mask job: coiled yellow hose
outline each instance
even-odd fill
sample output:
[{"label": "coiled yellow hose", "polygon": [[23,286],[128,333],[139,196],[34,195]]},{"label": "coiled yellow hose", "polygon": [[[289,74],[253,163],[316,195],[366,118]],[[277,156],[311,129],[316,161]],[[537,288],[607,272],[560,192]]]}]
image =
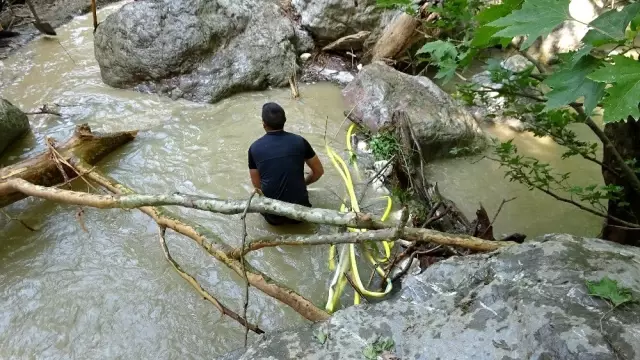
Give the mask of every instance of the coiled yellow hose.
[{"label": "coiled yellow hose", "polygon": [[[335,260],[336,250],[336,245],[330,245],[329,258],[329,268],[336,271],[329,287],[329,297],[326,307],[326,311],[333,312],[336,308],[347,281],[345,275],[346,271],[349,266],[353,284],[357,290],[354,295],[354,304],[360,304],[360,293],[369,297],[382,297],[387,294],[392,290],[392,283],[387,279],[386,289],[382,292],[370,291],[364,286],[360,277],[355,250],[355,244],[349,244],[348,247],[344,245],[340,255],[339,263],[336,268]],[[356,196],[350,171],[347,165],[341,157],[325,142],[325,149],[333,165],[336,169],[343,180],[345,184],[351,205],[351,211],[360,212],[358,201]],[[366,259],[374,266],[375,270],[381,276],[386,275],[378,262],[387,262],[391,256],[392,243],[385,241],[383,243],[385,255],[384,259],[376,259],[367,247],[363,245],[361,248]],[[350,156],[353,156],[353,149],[351,139],[355,124],[352,124],[347,133],[347,146]],[[387,206],[383,215],[380,221],[385,221],[388,217],[391,211],[393,204],[391,197],[386,196],[387,202]],[[349,228],[348,231],[355,232],[359,232],[366,231],[366,229],[359,229]],[[343,202],[340,207],[340,211],[348,211],[347,207]],[[357,164],[353,164],[357,172]]]}]

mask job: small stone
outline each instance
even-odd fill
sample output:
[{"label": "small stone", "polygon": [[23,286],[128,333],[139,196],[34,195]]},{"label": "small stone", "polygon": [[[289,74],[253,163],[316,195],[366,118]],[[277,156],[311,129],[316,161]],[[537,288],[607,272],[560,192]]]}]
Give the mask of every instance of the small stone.
[{"label": "small stone", "polygon": [[351,82],[355,78],[354,75],[349,72],[345,71],[340,71],[336,76],[335,74],[334,79],[341,84],[345,85]]},{"label": "small stone", "polygon": [[305,62],[310,59],[312,55],[309,53],[304,53],[300,55],[300,59]]},{"label": "small stone", "polygon": [[376,161],[374,164],[374,168],[377,174],[379,172],[384,168],[384,171],[380,174],[384,177],[386,177],[390,176],[392,171],[392,167],[387,165],[389,161],[385,160],[380,160],[382,161]]}]

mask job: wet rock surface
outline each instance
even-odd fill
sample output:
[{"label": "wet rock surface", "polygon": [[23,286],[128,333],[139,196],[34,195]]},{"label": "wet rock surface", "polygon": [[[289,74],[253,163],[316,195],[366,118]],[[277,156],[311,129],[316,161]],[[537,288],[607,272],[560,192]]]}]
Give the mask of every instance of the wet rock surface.
[{"label": "wet rock surface", "polygon": [[178,1],[165,0],[156,2],[144,1],[127,4],[106,19],[95,34],[95,52],[104,82],[111,86],[167,95],[174,99],[182,98],[200,102],[214,102],[242,91],[261,90],[273,86],[284,86],[297,68],[297,54],[309,50],[310,38],[290,20],[276,1],[259,1],[255,0],[229,1],[182,0]]},{"label": "wet rock surface", "polygon": [[0,99],[0,154],[10,146],[13,142],[17,140],[30,130],[30,126],[27,115],[7,100],[3,99]]},{"label": "wet rock surface", "polygon": [[[505,98],[501,96],[499,92],[490,90],[500,90],[505,86],[504,81],[498,83],[492,79],[492,75],[490,71],[486,70],[471,77],[471,82],[479,88],[488,92],[476,96],[470,110],[476,120],[494,124],[503,124],[515,131],[521,132],[530,128],[529,123],[534,120],[530,118],[519,118],[504,113],[508,107]],[[523,56],[518,54],[510,57],[500,63],[501,68],[514,74],[520,73],[535,66]],[[532,104],[534,100],[522,97],[515,99],[517,105],[522,106]],[[532,88],[528,95],[535,96],[538,94]]]},{"label": "wet rock surface", "polygon": [[479,150],[486,145],[487,137],[469,112],[428,78],[420,76],[413,76],[402,73],[380,62],[376,62],[364,67],[355,78],[343,91],[347,109],[351,109],[351,117],[374,133],[393,126],[393,114],[397,111],[404,111],[411,120],[411,125],[427,159],[448,156],[453,147],[470,147]]},{"label": "wet rock surface", "polygon": [[[406,278],[400,291],[390,300],[376,304],[353,307],[337,312],[329,321],[305,327],[267,334],[244,351],[240,350],[226,355],[222,359],[362,359],[364,349],[379,338],[390,337],[394,342],[393,354],[402,359],[576,359],[637,359],[640,355],[640,305],[636,303],[613,309],[606,301],[588,295],[585,280],[597,281],[606,276],[631,289],[636,298],[640,297],[640,249],[594,239],[579,238],[568,235],[548,235],[530,242],[488,254],[454,258],[434,264],[423,272]],[[324,344],[320,344],[315,335],[319,332],[329,335]]]},{"label": "wet rock surface", "polygon": [[358,1],[346,0],[292,0],[293,7],[300,16],[300,21],[302,26],[310,31],[314,37],[321,43],[328,43],[336,40],[344,36],[353,34],[363,31],[371,31],[375,29],[379,26],[383,12],[380,8],[376,7],[376,0],[362,0]]}]

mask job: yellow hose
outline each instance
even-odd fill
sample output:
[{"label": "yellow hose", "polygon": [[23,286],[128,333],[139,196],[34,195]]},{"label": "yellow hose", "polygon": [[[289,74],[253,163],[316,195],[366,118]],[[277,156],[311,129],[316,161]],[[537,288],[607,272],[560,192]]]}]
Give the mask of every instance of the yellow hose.
[{"label": "yellow hose", "polygon": [[[336,308],[343,290],[347,282],[345,275],[346,269],[350,264],[351,275],[353,284],[357,290],[354,295],[354,304],[360,304],[360,293],[369,297],[382,297],[390,292],[392,288],[391,282],[387,279],[386,289],[382,292],[369,291],[363,284],[359,272],[356,259],[355,244],[348,244],[348,256],[345,256],[347,248],[343,248],[338,265],[335,264],[336,246],[331,244],[329,252],[329,268],[336,271],[329,289],[329,297],[325,309],[332,313]],[[351,205],[351,211],[361,212],[359,206],[353,185],[351,174],[347,165],[341,157],[325,142],[325,149],[333,165],[338,172],[345,184]],[[374,257],[366,246],[362,246],[363,253],[366,259],[374,266],[375,270],[379,275],[384,276],[385,274],[378,262],[387,262],[391,256],[391,249],[393,244],[387,241],[383,241],[385,259],[375,259]],[[351,139],[355,124],[351,124],[347,133],[347,147],[350,157],[353,157],[353,148]],[[387,202],[387,206],[383,215],[380,221],[385,221],[390,214],[393,205],[391,197],[386,196]],[[367,231],[364,229],[348,228],[347,230],[351,232],[358,232]],[[343,212],[348,210],[343,201],[339,210]],[[357,175],[359,178],[359,172],[355,162],[353,165]]]},{"label": "yellow hose", "polygon": [[354,155],[352,143],[351,138],[352,140],[352,134],[354,130],[356,127],[355,123],[352,123],[347,131],[346,140],[347,147],[350,161],[352,164],[356,173],[356,175],[359,181],[361,180],[360,175],[359,169],[358,168],[357,161],[355,161],[351,162],[351,159],[353,159]]}]

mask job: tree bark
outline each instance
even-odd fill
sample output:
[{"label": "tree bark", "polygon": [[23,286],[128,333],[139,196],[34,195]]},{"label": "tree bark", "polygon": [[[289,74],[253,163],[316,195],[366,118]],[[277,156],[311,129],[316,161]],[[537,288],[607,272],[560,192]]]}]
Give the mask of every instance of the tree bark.
[{"label": "tree bark", "polygon": [[420,21],[414,17],[405,13],[403,13],[393,19],[391,23],[387,26],[371,51],[371,53],[368,57],[372,61],[390,59],[394,59],[412,45],[418,39],[420,35],[416,33],[416,29],[420,25]]},{"label": "tree bark", "polygon": [[[607,168],[620,169],[612,148],[605,146],[603,150],[603,162],[606,166],[602,166],[602,173],[606,185],[615,185],[624,187],[622,201],[610,200],[608,206],[608,215],[636,224],[640,223],[640,194],[625,176],[617,176]],[[605,134],[611,141],[617,151],[623,159],[630,160],[635,159],[640,162],[640,122],[630,118],[625,121],[607,124],[604,130]],[[640,229],[633,229],[617,226],[616,222],[607,219],[604,224],[601,236],[602,238],[623,244],[640,246]],[[630,204],[626,206],[619,205],[621,201]],[[640,167],[640,163],[636,163],[635,167]],[[636,172],[636,176],[640,177],[640,173]]]},{"label": "tree bark", "polygon": [[[242,213],[247,206],[247,200],[231,200],[179,194],[165,195],[146,195],[132,193],[128,195],[99,195],[45,187],[33,184],[19,178],[12,178],[0,184],[0,193],[18,191],[27,196],[34,196],[49,200],[104,209],[111,209],[115,208],[130,209],[148,206],[164,206],[173,205],[230,215]],[[288,217],[292,219],[314,223],[357,228],[376,229],[390,228],[388,224],[375,220],[371,214],[350,212],[342,213],[335,210],[316,208],[310,208],[264,197],[260,197],[252,200],[248,208],[248,213],[266,213]],[[75,166],[79,163],[78,158],[71,164]]]},{"label": "tree bark", "polygon": [[[22,179],[30,183],[49,187],[62,183],[67,179],[75,179],[78,175],[76,171],[63,162],[56,162],[53,157],[51,151],[46,151],[38,155],[13,165],[0,169],[0,208],[7,206],[26,197],[23,193],[3,185],[14,179]],[[117,148],[135,139],[138,130],[133,131],[110,133],[93,133],[87,123],[77,127],[72,137],[56,149],[64,161],[69,162],[79,159],[91,165],[95,164]],[[64,169],[64,175],[60,169]]]},{"label": "tree bark", "polygon": [[[244,253],[258,250],[269,247],[285,246],[318,245],[375,242],[393,239],[396,235],[396,229],[389,229],[375,230],[363,232],[349,232],[325,235],[287,235],[266,237],[252,241],[246,247]],[[476,251],[493,251],[517,244],[509,241],[488,241],[473,236],[449,234],[427,229],[409,228],[404,228],[400,237],[402,239],[419,243],[431,243],[450,246],[455,246]],[[236,249],[229,255],[234,258],[240,258],[242,252],[241,249]]]}]

